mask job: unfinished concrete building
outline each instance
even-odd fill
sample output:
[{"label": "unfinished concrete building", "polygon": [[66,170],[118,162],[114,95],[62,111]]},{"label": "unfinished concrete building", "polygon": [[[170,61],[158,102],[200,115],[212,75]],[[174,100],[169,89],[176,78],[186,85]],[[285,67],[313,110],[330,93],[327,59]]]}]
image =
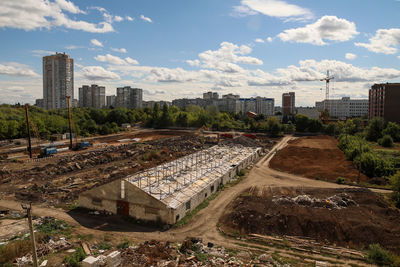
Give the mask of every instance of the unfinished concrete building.
[{"label": "unfinished concrete building", "polygon": [[246,147],[239,145],[217,145],[212,147],[163,164],[136,174],[125,177],[81,193],[79,197],[79,205],[86,208],[134,217],[134,218],[149,221],[158,221],[167,224],[174,224],[195,208],[211,195],[217,191],[219,187],[226,183],[235,176],[240,170],[245,168],[259,158],[261,149],[256,147]]}]

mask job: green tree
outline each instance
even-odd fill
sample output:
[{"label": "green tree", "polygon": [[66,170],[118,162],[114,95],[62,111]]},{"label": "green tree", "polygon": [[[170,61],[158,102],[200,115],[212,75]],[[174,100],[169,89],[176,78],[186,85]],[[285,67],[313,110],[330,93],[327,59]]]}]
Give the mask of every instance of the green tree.
[{"label": "green tree", "polygon": [[186,113],[187,112],[180,112],[177,117],[175,122],[177,126],[183,127],[187,127],[188,125],[188,117]]},{"label": "green tree", "polygon": [[367,140],[372,141],[376,141],[380,138],[382,137],[382,132],[384,128],[384,120],[381,118],[374,118],[368,123],[366,135]]},{"label": "green tree", "polygon": [[394,142],[399,142],[400,140],[400,125],[396,123],[392,122],[388,122],[388,124],[387,126],[382,132],[383,135],[387,135],[391,136]]},{"label": "green tree", "polygon": [[383,146],[384,147],[393,147],[394,145],[394,143],[392,137],[389,135],[384,135],[383,137],[378,140],[379,145]]},{"label": "green tree", "polygon": [[296,131],[300,132],[304,132],[308,130],[309,122],[309,117],[301,114],[297,114],[296,117]]},{"label": "green tree", "polygon": [[267,132],[268,132],[270,136],[275,137],[279,136],[281,134],[282,128],[282,127],[277,117],[273,116],[272,116],[268,118],[267,123]]}]

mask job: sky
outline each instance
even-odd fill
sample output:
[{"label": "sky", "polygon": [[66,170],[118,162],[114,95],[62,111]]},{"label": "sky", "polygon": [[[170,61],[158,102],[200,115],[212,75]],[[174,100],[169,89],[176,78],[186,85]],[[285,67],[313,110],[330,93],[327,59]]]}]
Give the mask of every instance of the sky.
[{"label": "sky", "polygon": [[79,86],[90,84],[106,86],[106,95],[116,94],[116,87],[127,86],[142,88],[144,92],[143,100],[168,100],[201,97],[203,92],[215,91],[221,94],[233,93],[245,97],[263,96],[275,98],[275,105],[281,105],[282,93],[292,91],[296,93],[296,106],[311,106],[325,98],[325,84],[323,80],[328,69],[332,78],[330,85],[330,98],[349,96],[353,98],[368,98],[368,90],[373,83],[400,82],[400,0],[339,0],[333,1],[305,0],[114,0],[0,0],[0,103],[34,103],[35,99],[43,97],[42,66],[42,57],[63,51],[74,59],[74,90],[76,99]]}]

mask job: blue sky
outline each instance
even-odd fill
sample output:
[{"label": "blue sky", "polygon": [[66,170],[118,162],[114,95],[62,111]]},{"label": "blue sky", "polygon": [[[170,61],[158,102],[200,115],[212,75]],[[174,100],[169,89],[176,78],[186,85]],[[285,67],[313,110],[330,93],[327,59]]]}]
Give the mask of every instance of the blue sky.
[{"label": "blue sky", "polygon": [[32,102],[42,96],[42,57],[56,52],[65,52],[75,59],[75,93],[81,85],[95,83],[106,86],[106,95],[115,94],[116,87],[128,85],[143,88],[145,100],[170,100],[183,97],[200,97],[203,92],[212,90],[222,94],[233,92],[245,97],[258,96],[274,97],[278,106],[281,101],[281,93],[289,91],[296,92],[296,105],[311,106],[324,97],[324,83],[320,81],[328,69],[335,78],[332,84],[331,97],[349,96],[356,98],[367,98],[369,86],[377,82],[400,82],[400,21],[398,17],[400,9],[400,0],[356,0],[338,1],[304,0],[292,1],[270,0],[204,0],[198,1],[176,0],[80,0],[0,0],[0,103]]}]

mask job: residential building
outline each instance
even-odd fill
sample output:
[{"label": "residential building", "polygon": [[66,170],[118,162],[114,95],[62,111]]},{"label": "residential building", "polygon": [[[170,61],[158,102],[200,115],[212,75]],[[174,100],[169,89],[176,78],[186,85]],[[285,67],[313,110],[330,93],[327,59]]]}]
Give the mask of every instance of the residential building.
[{"label": "residential building", "polygon": [[95,84],[90,85],[92,86],[84,85],[80,88],[79,89],[79,105],[80,107],[101,108],[105,107],[106,103],[105,102],[105,87],[103,86],[99,86]]},{"label": "residential building", "polygon": [[321,112],[326,108],[328,111],[330,117],[345,118],[358,117],[362,117],[368,114],[368,99],[350,99],[350,97],[343,97],[340,99],[332,99],[316,102],[316,109]]},{"label": "residential building", "polygon": [[47,56],[43,57],[43,96],[44,102],[43,108],[48,109],[67,108],[67,96],[74,100],[74,74],[73,59],[64,53],[56,53],[55,55]]},{"label": "residential building", "polygon": [[44,99],[36,99],[35,104],[37,107],[44,108]]},{"label": "residential building", "polygon": [[109,107],[115,107],[116,105],[116,96],[114,95],[109,95],[111,96],[106,96],[106,106]]},{"label": "residential building", "polygon": [[212,91],[204,93],[203,94],[203,99],[208,99],[206,100],[215,99],[219,99],[219,96],[217,92],[210,92]]},{"label": "residential building", "polygon": [[159,104],[157,105],[161,108],[166,104],[169,108],[172,104],[172,103],[168,101],[143,101],[143,108],[148,108],[153,109],[154,105],[157,104]]},{"label": "residential building", "polygon": [[400,83],[384,83],[382,84],[374,84],[369,91],[369,119],[377,117],[383,118],[386,121],[388,121],[400,123],[400,109],[399,105],[400,101]]},{"label": "residential building", "polygon": [[256,108],[255,112],[258,114],[262,114],[265,116],[273,116],[274,114],[274,98],[258,97],[256,97]]},{"label": "residential building", "polygon": [[282,115],[285,116],[293,115],[295,112],[295,93],[293,92],[288,92],[290,93],[286,93],[282,94]]},{"label": "residential building", "polygon": [[314,107],[297,107],[296,110],[296,114],[299,114],[304,115],[312,119],[319,119],[320,112]]},{"label": "residential building", "polygon": [[122,107],[134,109],[142,108],[143,104],[143,90],[139,88],[132,88],[129,86],[124,86],[126,87],[121,87],[117,88],[116,106],[118,107]]}]

